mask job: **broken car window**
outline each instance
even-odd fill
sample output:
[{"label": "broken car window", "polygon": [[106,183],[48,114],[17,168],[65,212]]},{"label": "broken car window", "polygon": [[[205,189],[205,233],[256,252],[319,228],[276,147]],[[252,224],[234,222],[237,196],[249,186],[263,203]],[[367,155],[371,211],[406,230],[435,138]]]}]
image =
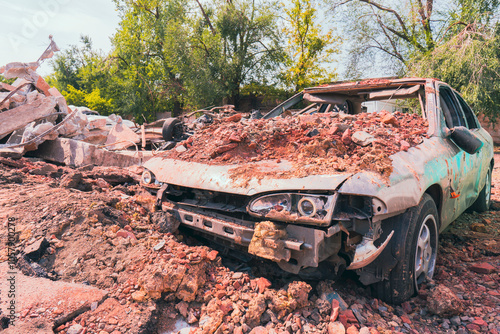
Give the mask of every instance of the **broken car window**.
[{"label": "broken car window", "polygon": [[457,99],[466,118],[469,130],[470,129],[474,129],[478,128],[478,125],[475,117],[471,109],[459,94],[455,93],[455,95]]},{"label": "broken car window", "polygon": [[441,108],[444,114],[446,122],[447,127],[451,129],[457,126],[467,126],[464,117],[458,104],[455,99],[453,94],[449,88],[441,86],[439,90],[440,102]]}]

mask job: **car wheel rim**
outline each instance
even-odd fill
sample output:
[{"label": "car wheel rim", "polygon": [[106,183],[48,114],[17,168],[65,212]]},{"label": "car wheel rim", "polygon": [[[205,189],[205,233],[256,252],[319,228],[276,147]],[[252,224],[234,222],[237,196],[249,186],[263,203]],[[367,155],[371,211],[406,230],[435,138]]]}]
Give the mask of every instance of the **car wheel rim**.
[{"label": "car wheel rim", "polygon": [[432,278],[435,269],[437,250],[437,224],[434,215],[431,214],[426,216],[422,225],[421,226],[418,236],[415,257],[415,286],[417,287],[428,278]]}]

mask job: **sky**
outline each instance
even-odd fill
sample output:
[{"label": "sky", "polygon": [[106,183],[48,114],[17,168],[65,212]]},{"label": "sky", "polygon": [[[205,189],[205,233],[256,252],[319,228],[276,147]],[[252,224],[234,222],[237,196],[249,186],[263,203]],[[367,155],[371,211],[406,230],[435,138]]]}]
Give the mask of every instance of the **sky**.
[{"label": "sky", "polygon": [[[51,35],[61,51],[72,45],[80,45],[80,35],[87,35],[92,39],[94,49],[101,50],[105,53],[109,52],[111,48],[110,38],[114,35],[120,20],[113,1],[108,0],[0,0],[0,21],[1,25],[0,40],[0,67],[11,62],[33,62],[37,60],[50,43],[49,35]],[[44,76],[52,73],[50,61],[46,60],[36,72]],[[335,65],[339,71],[343,72],[343,65],[339,63]]]},{"label": "sky", "polygon": [[[110,38],[115,32],[118,27],[119,17],[115,9],[115,4],[110,0],[20,0],[16,1],[8,0],[0,0],[0,20],[1,24],[0,43],[0,66],[13,62],[33,62],[37,60],[50,43],[49,35],[53,35],[53,39],[62,51],[72,45],[79,45],[81,35],[88,35],[92,39],[94,48],[108,52],[111,48]],[[52,70],[47,59],[37,71],[43,75],[51,74]]]}]

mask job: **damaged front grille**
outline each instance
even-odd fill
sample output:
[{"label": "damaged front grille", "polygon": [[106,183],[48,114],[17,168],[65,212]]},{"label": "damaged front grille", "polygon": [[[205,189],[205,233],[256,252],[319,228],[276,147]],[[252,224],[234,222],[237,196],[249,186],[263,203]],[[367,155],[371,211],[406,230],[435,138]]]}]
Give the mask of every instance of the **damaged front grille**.
[{"label": "damaged front grille", "polygon": [[225,193],[170,185],[165,193],[165,198],[174,203],[188,207],[193,207],[216,212],[239,219],[255,221],[247,212],[246,207],[251,198],[247,196]]},{"label": "damaged front grille", "polygon": [[[256,201],[270,197],[272,198],[286,195],[289,193],[281,193],[268,195],[254,196],[254,197],[179,186],[171,185],[167,185],[163,194],[165,199],[172,203],[189,210],[199,211],[201,210],[206,213],[212,213],[250,222],[258,222],[264,220],[278,221],[300,225],[316,225],[325,227],[331,223],[332,208],[335,202],[335,197],[332,195],[322,195],[303,193],[291,193],[293,196],[302,198],[302,200],[296,200],[295,206],[302,204],[303,207],[296,207],[294,212],[282,208],[282,212],[272,215],[277,210],[273,205],[273,210],[265,214],[260,214],[251,209]],[[311,207],[312,212],[306,212],[308,202]],[[246,209],[250,207],[250,212]]]}]

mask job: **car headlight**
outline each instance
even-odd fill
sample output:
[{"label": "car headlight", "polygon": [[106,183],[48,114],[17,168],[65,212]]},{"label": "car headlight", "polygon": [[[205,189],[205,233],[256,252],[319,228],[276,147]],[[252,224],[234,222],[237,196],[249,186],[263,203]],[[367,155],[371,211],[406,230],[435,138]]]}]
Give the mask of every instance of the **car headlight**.
[{"label": "car headlight", "polygon": [[250,202],[247,209],[250,215],[265,218],[288,222],[324,224],[329,224],[331,220],[335,195],[316,195],[293,193],[283,193],[279,194],[266,195],[259,197]]},{"label": "car headlight", "polygon": [[142,175],[142,182],[147,185],[148,185],[154,182],[155,180],[153,174],[148,170],[144,170],[143,174]]},{"label": "car headlight", "polygon": [[277,195],[270,195],[261,197],[254,200],[250,205],[250,211],[261,214],[266,214],[273,210],[280,212],[284,210],[286,211],[290,211],[291,205],[291,198],[290,194],[281,194]]},{"label": "car headlight", "polygon": [[302,216],[313,217],[317,212],[318,206],[322,205],[320,204],[316,198],[305,197],[301,199],[300,199],[297,206],[299,212]]}]

